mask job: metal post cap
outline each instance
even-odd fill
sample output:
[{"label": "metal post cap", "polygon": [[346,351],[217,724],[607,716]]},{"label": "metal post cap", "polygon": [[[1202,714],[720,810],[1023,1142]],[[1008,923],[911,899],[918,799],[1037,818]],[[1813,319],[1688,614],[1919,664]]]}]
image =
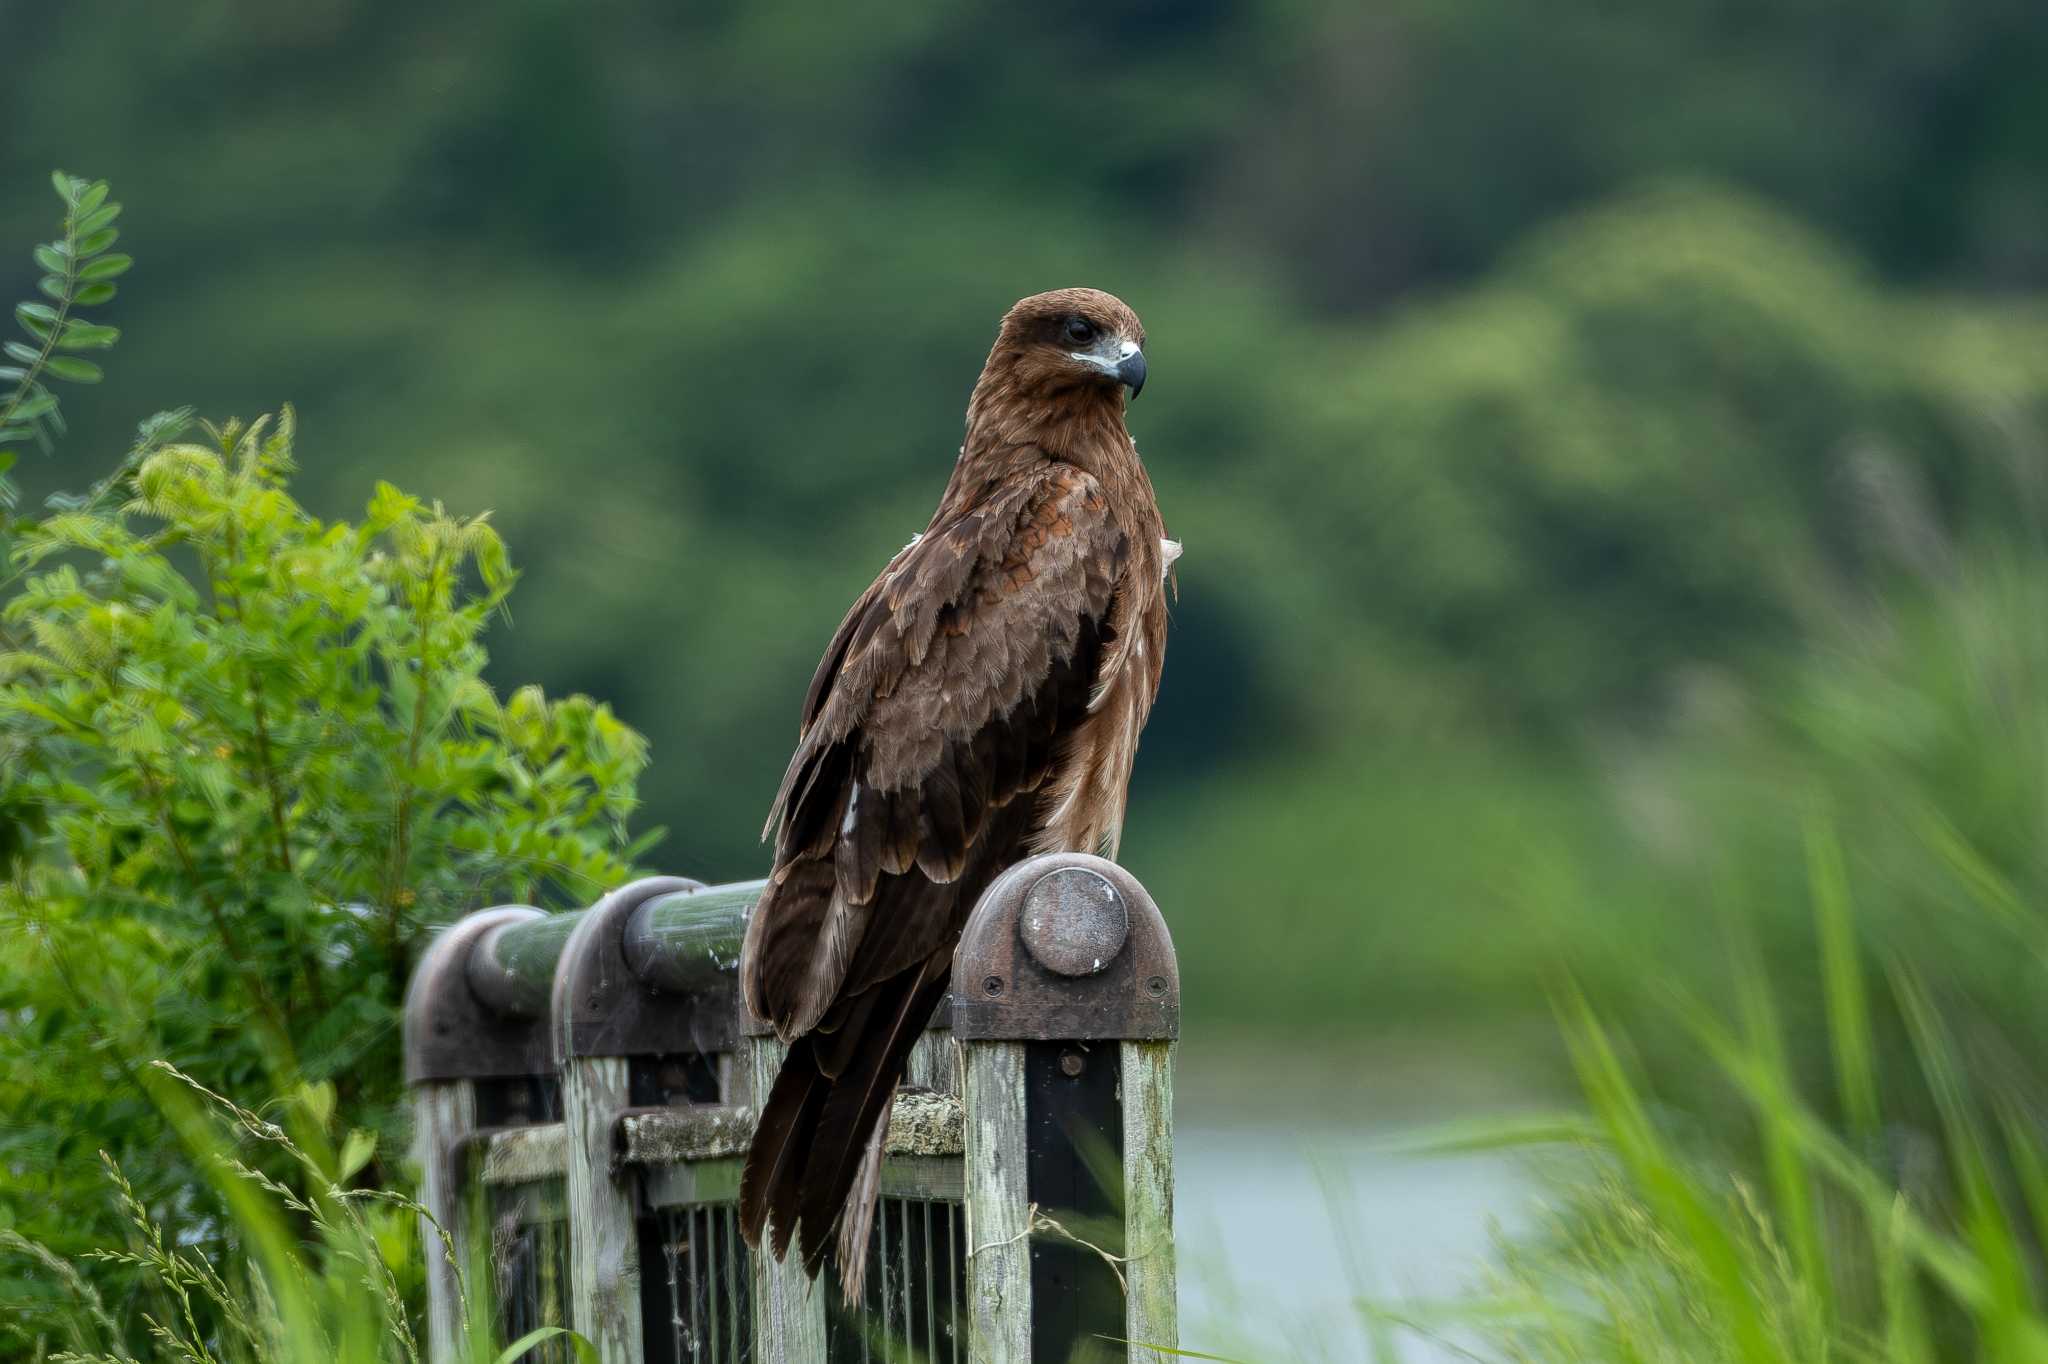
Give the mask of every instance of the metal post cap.
[{"label": "metal post cap", "polygon": [[1099,973],[1121,952],[1129,932],[1129,913],[1122,894],[1105,876],[1087,868],[1068,866],[1052,870],[1039,877],[1026,892],[1018,927],[1020,938],[1033,959],[1049,971],[1069,978]]}]

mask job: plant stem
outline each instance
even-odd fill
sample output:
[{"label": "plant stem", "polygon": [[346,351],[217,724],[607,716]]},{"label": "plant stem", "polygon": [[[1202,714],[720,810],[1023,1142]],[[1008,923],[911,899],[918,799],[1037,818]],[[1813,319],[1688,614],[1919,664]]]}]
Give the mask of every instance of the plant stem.
[{"label": "plant stem", "polygon": [[161,777],[147,761],[138,760],[138,768],[163,832],[187,877],[207,912],[222,946],[238,969],[253,998],[272,1026],[277,1044],[287,1059],[292,1056],[288,1021],[259,974],[255,971],[230,925],[220,900],[208,890],[188,847],[177,828]]},{"label": "plant stem", "polygon": [[56,312],[56,318],[42,344],[40,353],[18,382],[4,409],[0,409],[0,428],[4,428],[27,397],[50,359],[63,332],[76,288],[77,261],[76,256],[76,228],[78,220],[75,204],[68,199],[64,217],[65,267],[64,287]]},{"label": "plant stem", "polygon": [[[261,784],[267,796],[270,821],[276,845],[275,869],[288,879],[295,874],[281,784],[270,740],[263,682],[244,656],[243,679],[250,693],[257,766]],[[233,519],[228,520],[226,532],[227,551],[225,568],[226,602],[231,607],[237,627],[246,632],[250,626],[237,579],[242,566],[241,544]],[[311,1002],[321,1013],[327,1009],[318,960],[296,926],[287,922],[287,929],[306,980]]]},{"label": "plant stem", "polygon": [[386,931],[389,968],[398,997],[403,997],[408,971],[402,941],[404,908],[400,902],[409,863],[415,789],[414,779],[425,728],[427,691],[433,668],[427,607],[436,594],[442,562],[441,548],[437,545],[428,561],[424,584],[414,598],[414,627],[418,637],[419,661],[404,771],[397,813],[392,868],[386,900]]}]

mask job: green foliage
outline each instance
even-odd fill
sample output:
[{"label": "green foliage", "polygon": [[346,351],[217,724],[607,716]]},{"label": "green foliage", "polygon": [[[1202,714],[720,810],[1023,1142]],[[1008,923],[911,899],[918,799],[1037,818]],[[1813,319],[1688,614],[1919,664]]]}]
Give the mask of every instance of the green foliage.
[{"label": "green foliage", "polygon": [[[810,671],[842,608],[931,510],[996,312],[1027,290],[1084,279],[1124,292],[1151,326],[1155,383],[1132,415],[1172,528],[1187,544],[1165,693],[1147,736],[1136,801],[1195,786],[1225,805],[1249,757],[1311,785],[1331,731],[1368,750],[1390,732],[1567,742],[1618,719],[1654,725],[1692,679],[1797,636],[1835,588],[1862,589],[1844,460],[1872,439],[1946,480],[1994,456],[2009,386],[2023,406],[2044,329],[2021,309],[1908,295],[1923,282],[2037,280],[2042,157],[2024,155],[2043,18],[1996,0],[1871,25],[1810,3],[1772,10],[1735,40],[1694,0],[1618,17],[1572,2],[1554,24],[1499,0],[1454,8],[1221,3],[1076,21],[1059,7],[959,15],[911,4],[889,22],[749,8],[677,19],[643,8],[596,27],[554,4],[457,7],[461,22],[350,0],[289,24],[62,13],[39,33],[53,73],[105,61],[131,78],[132,100],[77,112],[71,133],[105,153],[179,271],[130,309],[115,393],[173,393],[215,412],[288,393],[340,454],[307,470],[299,494],[323,515],[350,508],[397,429],[415,482],[494,513],[527,570],[516,629],[493,643],[493,678],[601,694],[667,754],[644,786],[649,815],[686,832],[675,867],[713,879],[760,874],[759,830]],[[292,102],[233,81],[198,101],[162,68],[165,51],[211,69],[294,73]],[[1983,114],[1900,120],[1901,71]],[[1042,70],[1101,96],[1046,118]],[[1935,173],[1976,189],[1909,223]],[[1646,177],[1711,173],[1729,187],[1639,192]],[[227,211],[189,182],[265,185]],[[1754,120],[1785,98],[1811,121]]]},{"label": "green foliage", "polygon": [[[1706,1143],[1675,1126],[1625,1061],[1625,1041],[1577,995],[1565,1003],[1565,1029],[1591,1118],[1576,1140],[1583,1156],[1536,1237],[1504,1247],[1490,1296],[1437,1311],[1396,1310],[1398,1320],[1461,1321],[1490,1343],[1482,1358],[1516,1362],[1563,1359],[1671,1364],[1802,1364],[1830,1357],[1913,1364],[1944,1358],[2036,1359],[2048,1350],[2048,1308],[2037,1287],[2048,1187],[2039,1132],[2008,1100],[1970,1083],[1953,1040],[1917,972],[1902,966],[1893,971],[1890,999],[1909,1019],[1919,1073],[1936,1097],[1946,1166],[1888,1155],[1883,1145],[1843,1134],[1802,1096],[1760,978],[1748,978],[1759,1008],[1738,1028],[1680,994],[1676,1006],[1705,1068],[1735,1093],[1766,1151],[1760,1176],[1740,1149]],[[1872,1018],[1844,1009],[1833,1016],[1835,1054],[1849,1058],[1867,1044]],[[1829,952],[1819,964],[1830,993],[1843,998],[1862,989],[1838,978],[1848,959]],[[1839,911],[1830,906],[1821,870],[1814,886],[1823,917]],[[1852,1064],[1836,1076],[1846,1088],[1860,1083]]]},{"label": "green foliage", "polygon": [[[118,1164],[104,1151],[99,1154],[124,1224],[121,1248],[88,1250],[83,1260],[132,1272],[148,1342],[145,1357],[168,1364],[419,1364],[426,1354],[406,1308],[408,1280],[417,1273],[422,1226],[438,1238],[470,1325],[459,1357],[480,1364],[514,1364],[542,1341],[567,1335],[581,1360],[594,1364],[595,1354],[585,1339],[558,1327],[543,1327],[498,1350],[484,1297],[470,1294],[465,1266],[483,1269],[481,1247],[458,1247],[421,1204],[399,1193],[348,1187],[360,1162],[353,1139],[338,1157],[319,1126],[315,1150],[304,1149],[283,1127],[158,1061],[139,1075],[231,1213],[226,1236],[166,1225],[144,1202]],[[15,1233],[0,1233],[0,1246],[46,1266],[70,1296],[69,1310],[52,1313],[62,1348],[47,1357],[49,1364],[134,1364],[102,1295],[75,1265]],[[295,1177],[285,1183],[259,1167],[281,1162]]]},{"label": "green foliage", "polygon": [[[2032,468],[2048,387],[2042,69],[2048,8],[2006,0],[1758,7],[1737,23],[1708,0],[1646,6],[1225,3],[1081,14],[1063,6],[823,15],[815,7],[629,8],[596,25],[553,3],[418,8],[343,0],[289,15],[47,7],[23,28],[17,180],[59,145],[84,147],[143,205],[172,272],[122,302],[130,334],[102,405],[70,413],[85,448],[118,449],[127,417],[174,393],[214,412],[289,392],[332,450],[293,485],[318,516],[352,506],[389,458],[523,545],[519,629],[493,638],[489,676],[601,694],[672,758],[645,776],[646,811],[688,831],[672,865],[706,878],[759,874],[757,831],[811,667],[841,608],[929,510],[994,313],[1026,290],[1085,280],[1126,293],[1151,324],[1155,382],[1132,416],[1174,532],[1187,542],[1165,691],[1139,762],[1127,855],[1174,919],[1192,1028],[1477,1029],[1523,1049],[1558,961],[1613,1004],[1653,961],[1683,964],[1703,993],[1736,998],[1718,943],[1732,907],[1753,911],[1761,957],[1799,961],[1840,932],[1796,913],[1810,809],[1830,808],[1865,941],[1910,956],[1999,1028],[2031,1028],[2040,773],[2033,712],[2040,519],[1999,470]],[[1816,991],[1781,1001],[1790,1069],[1846,1113],[1930,1112],[1902,1019],[1878,993],[1867,1052],[1832,1056],[1820,1014],[1855,1002]],[[1670,1022],[1618,1005],[1660,1092],[1726,1124]],[[1957,910],[1967,884],[2007,907],[1996,923]],[[21,195],[0,216],[24,241],[43,211]],[[1995,1074],[2030,1093],[2036,1067],[1994,1051]],[[1286,932],[1260,931],[1251,901],[1286,905]],[[118,97],[75,98],[84,71]]]},{"label": "green foliage", "polygon": [[[460,520],[380,483],[360,523],[322,522],[291,498],[294,422],[288,409],[279,420],[205,428],[198,444],[161,422],[148,428],[115,499],[87,499],[24,532],[16,555],[32,571],[0,619],[0,740],[6,759],[6,805],[20,825],[0,913],[0,1106],[13,1119],[0,1130],[0,1223],[71,1259],[108,1232],[80,1180],[92,1149],[108,1149],[145,1208],[187,1216],[205,1186],[165,1139],[162,1107],[140,1067],[162,1057],[222,1092],[284,1093],[288,1121],[317,1134],[342,1112],[362,1126],[333,1178],[391,1181],[400,1128],[397,1011],[414,949],[430,927],[492,900],[582,903],[631,872],[626,829],[646,746],[605,707],[580,696],[552,702],[531,687],[501,698],[481,681],[481,637],[515,582],[503,543],[484,518]],[[0,1279],[9,1296],[40,1289]],[[302,1191],[289,1167],[270,1174]]]},{"label": "green foliage", "polygon": [[109,201],[106,181],[87,181],[58,171],[51,176],[54,187],[65,207],[60,236],[34,250],[34,262],[43,273],[36,287],[48,300],[18,303],[14,317],[27,339],[0,342],[7,363],[0,365],[0,384],[11,385],[0,405],[0,511],[12,510],[18,492],[8,473],[18,458],[20,443],[32,441],[48,451],[54,434],[64,430],[58,397],[44,382],[52,379],[75,383],[96,383],[103,377],[100,367],[77,353],[109,348],[119,339],[119,330],[77,317],[78,310],[111,302],[118,289],[113,281],[130,269],[132,258],[112,251],[120,232],[112,225],[121,212],[121,204]]},{"label": "green foliage", "polygon": [[[2048,1352],[2048,1299],[2041,1290],[2048,1239],[2048,1169],[2036,1102],[1985,1069],[1985,1059],[2030,1051],[2035,1026],[2010,1014],[1990,1020],[1942,959],[1883,946],[1898,941],[1849,890],[1841,834],[1830,814],[1811,807],[1803,822],[1806,880],[1789,898],[1810,905],[1816,940],[1810,955],[1766,965],[1753,934],[1792,907],[1775,899],[1744,905],[1723,921],[1733,960],[1731,1004],[1718,1008],[1690,986],[1696,963],[1635,958],[1659,1018],[1682,1037],[1682,1055],[1648,1066],[1642,1012],[1600,1007],[1569,977],[1553,1002],[1582,1109],[1455,1125],[1418,1143],[1434,1154],[1522,1153],[1543,1187],[1530,1225],[1497,1243],[1477,1289],[1445,1300],[1383,1299],[1359,1282],[1354,1307],[1379,1361],[1406,1358],[1401,1338],[1416,1334],[1478,1364],[1806,1364],[1825,1359],[1920,1364],[1939,1359],[2034,1360]],[[1999,893],[1967,879],[1949,928],[2009,932]],[[1896,1024],[1908,1053],[1902,1063],[1881,1074],[1872,1061]],[[1826,1001],[1809,1038],[1806,1020],[1816,994]],[[1828,1059],[1816,1073],[1798,1062],[1815,1051]]]},{"label": "green foliage", "polygon": [[[1809,948],[1799,830],[1814,799],[1839,811],[1845,867],[1884,948],[1918,952],[2007,1023],[2042,1017],[2012,931],[2048,890],[2038,834],[2048,739],[2024,698],[2048,687],[2041,450],[2048,433],[2048,328],[2036,309],[1932,302],[1884,289],[1825,243],[1754,204],[1685,186],[1646,193],[1556,227],[1487,284],[1408,311],[1376,337],[1303,362],[1298,444],[1215,471],[1192,500],[1173,501],[1173,464],[1155,457],[1175,529],[1188,544],[1162,714],[1189,692],[1223,730],[1242,693],[1212,683],[1196,627],[1205,609],[1261,626],[1238,660],[1284,725],[1224,779],[1170,771],[1147,737],[1124,854],[1172,914],[1194,1018],[1237,1027],[1463,1028],[1480,1021],[1502,1049],[1530,1047],[1549,975],[1567,963],[1605,1000],[1640,978],[1644,959],[1685,962],[1700,988],[1723,988],[1718,936],[1730,908],[1752,910],[1771,960]],[[1952,862],[2008,888],[2007,933],[1957,910]],[[1286,934],[1246,931],[1249,888],[1289,908]],[[1874,1066],[1899,1067],[1902,1040],[1888,1032]]]},{"label": "green foliage", "polygon": [[[1957,533],[2025,529],[2008,498],[2011,467],[2048,423],[2048,327],[2026,314],[1939,307],[1879,289],[1841,252],[1766,207],[1695,185],[1643,192],[1542,232],[1482,287],[1410,313],[1361,346],[1338,350],[1319,371],[1307,476],[1289,481],[1287,524],[1305,542],[1338,548],[1312,607],[1348,676],[1385,674],[1387,640],[1458,686],[1475,721],[1506,735],[1661,721],[1702,673],[1750,668],[1763,651],[1823,631],[1843,606]],[[1332,724],[1345,708],[1341,692],[1321,699]]]}]

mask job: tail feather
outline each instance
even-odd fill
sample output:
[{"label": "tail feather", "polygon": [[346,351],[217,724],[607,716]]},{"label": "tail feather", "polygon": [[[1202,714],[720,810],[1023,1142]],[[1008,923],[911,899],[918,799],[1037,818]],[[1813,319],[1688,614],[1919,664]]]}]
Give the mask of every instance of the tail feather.
[{"label": "tail feather", "polygon": [[740,1185],[740,1227],[749,1244],[761,1246],[765,1235],[778,1259],[796,1242],[806,1273],[815,1276],[838,1228],[841,1232],[840,1275],[850,1297],[858,1294],[864,1274],[866,1229],[871,1228],[890,1104],[914,1044],[950,980],[950,951],[880,983],[830,1031],[810,1034],[793,1043],[760,1114]]},{"label": "tail feather", "polygon": [[836,1256],[845,1300],[850,1305],[857,1305],[861,1298],[869,1244],[878,1204],[880,1177],[889,1121],[889,1109],[886,1104],[867,1142],[856,1179],[841,1216]]},{"label": "tail feather", "polygon": [[758,1116],[753,1140],[741,1181],[739,1212],[742,1233],[749,1245],[760,1247],[765,1228],[772,1228],[775,1255],[784,1255],[796,1226],[799,1177],[813,1143],[813,1136],[830,1084],[812,1062],[809,1037],[794,1043]]},{"label": "tail feather", "polygon": [[[965,874],[949,886],[912,875],[887,877],[843,985],[849,991],[806,1024],[813,1029],[794,1040],[761,1112],[741,1182],[741,1230],[757,1248],[768,1233],[778,1258],[797,1240],[807,1274],[816,1275],[837,1227],[841,1232],[840,1275],[850,1292],[857,1293],[866,1267],[865,1240],[873,1219],[881,1149],[891,1102],[914,1045],[949,985],[953,949],[964,914],[999,869],[1019,851],[1031,825],[1035,801],[1020,798],[999,809]],[[918,944],[916,926],[940,925],[938,943]],[[756,941],[750,924],[749,947],[758,971],[770,950]],[[795,905],[797,878],[808,864],[793,864],[784,894]],[[828,885],[803,890],[807,904],[830,897]],[[781,998],[771,989],[749,993],[749,1006],[759,1008],[758,1000]],[[831,863],[815,865],[829,878]]]},{"label": "tail feather", "polygon": [[[802,1176],[799,1241],[806,1272],[815,1275],[823,1261],[835,1227],[859,1171],[863,1155],[878,1125],[887,1121],[891,1099],[907,1065],[909,1053],[947,985],[951,962],[943,960],[913,968],[877,988],[895,997],[874,1012],[868,1043],[852,1056],[848,1068],[835,1079],[816,1119],[816,1134]],[[851,1291],[857,1291],[863,1257],[841,1267]]]}]

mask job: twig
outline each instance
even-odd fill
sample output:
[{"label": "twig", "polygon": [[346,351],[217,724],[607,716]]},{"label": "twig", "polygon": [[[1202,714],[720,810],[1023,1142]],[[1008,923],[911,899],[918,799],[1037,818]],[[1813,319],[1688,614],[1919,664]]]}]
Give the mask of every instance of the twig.
[{"label": "twig", "polygon": [[968,1249],[967,1257],[970,1261],[981,1252],[1014,1244],[1039,1232],[1054,1232],[1069,1241],[1094,1253],[1108,1265],[1117,1279],[1121,1291],[1128,1297],[1128,1284],[1121,1267],[1140,1257],[1117,1256],[1075,1234],[1055,1219],[1041,1212],[1038,1204],[1034,1202],[1027,1206],[1027,1225],[1012,1237]]}]

